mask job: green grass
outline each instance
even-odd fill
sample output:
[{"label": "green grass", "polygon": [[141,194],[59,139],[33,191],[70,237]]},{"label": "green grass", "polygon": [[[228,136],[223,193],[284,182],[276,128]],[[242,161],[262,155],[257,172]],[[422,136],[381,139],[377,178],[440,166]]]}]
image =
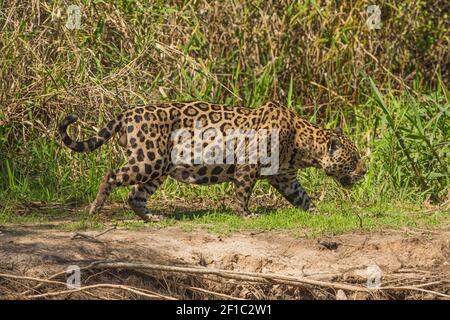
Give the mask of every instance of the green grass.
[{"label": "green grass", "polygon": [[432,213],[426,213],[424,209],[413,204],[406,205],[402,203],[370,206],[364,208],[347,205],[339,206],[334,203],[321,203],[319,206],[320,214],[315,215],[293,208],[286,208],[277,210],[260,207],[252,210],[260,216],[247,219],[242,219],[228,209],[198,210],[194,209],[186,213],[170,212],[165,212],[165,219],[156,223],[145,223],[141,221],[130,211],[124,211],[105,219],[100,216],[91,216],[82,211],[63,216],[62,211],[44,212],[18,216],[11,212],[3,211],[0,215],[0,224],[37,224],[53,222],[56,229],[70,232],[88,230],[101,230],[112,224],[127,230],[138,230],[142,231],[170,227],[178,227],[185,232],[204,231],[217,234],[228,234],[240,231],[275,231],[286,232],[294,237],[326,235],[335,235],[347,232],[356,231],[372,232],[389,229],[416,228],[433,230],[450,224],[448,211],[436,211]]},{"label": "green grass", "polygon": [[[339,234],[350,231],[378,231],[386,228],[399,229],[404,227],[413,228],[434,228],[449,222],[448,212],[436,212],[432,214],[425,214],[423,210],[413,206],[405,206],[401,204],[393,205],[374,206],[366,208],[356,208],[349,206],[337,207],[335,203],[327,203],[319,205],[320,214],[314,215],[295,208],[273,209],[258,208],[252,211],[260,215],[256,218],[242,219],[229,210],[222,209],[196,212],[188,214],[169,214],[166,221],[156,223],[149,227],[163,227],[175,225],[186,231],[205,230],[212,233],[226,234],[238,231],[289,231],[290,234],[300,236],[306,235],[311,236],[326,234]],[[124,227],[139,228],[146,228],[147,224],[139,222]]]}]

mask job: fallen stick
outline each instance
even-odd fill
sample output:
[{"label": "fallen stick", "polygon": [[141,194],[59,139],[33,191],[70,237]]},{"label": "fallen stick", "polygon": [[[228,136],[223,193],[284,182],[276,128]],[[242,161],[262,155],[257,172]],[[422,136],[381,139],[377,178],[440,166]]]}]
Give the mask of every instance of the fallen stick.
[{"label": "fallen stick", "polygon": [[70,240],[81,239],[83,238],[97,243],[104,244],[102,241],[91,236],[81,233],[76,232],[71,238],[72,239]]},{"label": "fallen stick", "polygon": [[[421,288],[423,287],[436,284],[438,282],[432,282],[434,283],[418,284],[420,285],[410,286],[399,286],[397,287],[393,286],[381,287],[377,289],[384,290],[407,291],[417,291],[431,294],[449,299],[450,299],[450,295],[445,294],[435,291],[424,289]],[[439,283],[443,283],[440,280]]]},{"label": "fallen stick", "polygon": [[116,226],[112,226],[114,227],[111,227],[96,235],[93,237],[95,238],[99,237],[111,231],[116,229]]},{"label": "fallen stick", "polygon": [[101,237],[100,236],[105,234],[110,231],[116,229],[116,226],[114,226],[96,235],[92,236],[82,233],[77,232],[71,237],[71,241],[72,240],[83,238],[99,243],[104,244],[101,240],[95,238]]},{"label": "fallen stick", "polygon": [[56,281],[45,279],[35,278],[33,277],[21,276],[9,274],[0,274],[0,278],[16,279],[33,281],[50,284],[67,285],[65,282]]}]

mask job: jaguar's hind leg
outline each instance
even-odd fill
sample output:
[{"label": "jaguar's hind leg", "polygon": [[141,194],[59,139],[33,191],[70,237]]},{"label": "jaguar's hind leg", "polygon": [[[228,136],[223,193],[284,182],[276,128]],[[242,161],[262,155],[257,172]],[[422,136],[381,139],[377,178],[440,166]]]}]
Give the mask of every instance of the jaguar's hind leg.
[{"label": "jaguar's hind leg", "polygon": [[91,205],[89,211],[90,214],[94,214],[96,211],[100,210],[104,203],[107,197],[115,186],[115,173],[111,170],[107,172],[107,173],[103,178],[99,187],[99,190],[96,196],[96,198]]},{"label": "jaguar's hind leg", "polygon": [[113,171],[108,171],[106,175],[102,179],[96,198],[91,205],[89,213],[92,214],[101,209],[106,199],[116,186],[134,185],[140,183],[141,179],[144,177],[137,172],[132,170],[130,166],[126,165],[121,168],[117,170]]},{"label": "jaguar's hind leg", "polygon": [[128,198],[128,203],[135,213],[145,221],[160,221],[162,218],[162,215],[151,212],[150,211],[147,206],[147,201],[148,197],[152,195],[163,182],[165,177],[161,177],[151,181],[144,184],[135,185],[130,192]]}]

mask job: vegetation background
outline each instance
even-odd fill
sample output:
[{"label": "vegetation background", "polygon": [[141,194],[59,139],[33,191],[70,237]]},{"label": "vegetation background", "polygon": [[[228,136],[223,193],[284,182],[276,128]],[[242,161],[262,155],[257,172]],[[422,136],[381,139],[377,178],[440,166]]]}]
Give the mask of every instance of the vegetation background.
[{"label": "vegetation background", "polygon": [[[57,124],[67,113],[76,113],[81,120],[71,133],[76,138],[86,137],[127,106],[158,101],[203,100],[218,103],[256,107],[269,100],[277,100],[312,121],[329,128],[339,125],[357,143],[369,166],[367,178],[349,193],[319,171],[309,170],[299,173],[301,181],[317,200],[322,211],[337,214],[333,218],[358,222],[347,212],[355,212],[364,218],[395,223],[408,217],[408,223],[417,223],[423,216],[410,214],[415,211],[422,212],[429,200],[438,205],[446,202],[450,189],[450,116],[448,84],[449,76],[449,2],[442,0],[418,1],[381,0],[377,1],[257,1],[163,1],[159,0],[81,1],[0,0],[0,222],[17,219],[17,208],[28,203],[88,203],[95,196],[99,181],[107,168],[118,166],[124,159],[122,151],[113,142],[90,154],[75,154],[60,146],[56,133]],[[153,199],[205,198],[216,200],[231,195],[232,189],[227,185],[200,187],[180,184],[169,179]],[[66,27],[69,5],[79,5],[81,12],[81,27],[73,30]],[[367,5],[377,4],[381,11],[381,27],[374,30],[369,29]],[[277,200],[279,196],[262,181],[256,187],[255,193]],[[423,219],[436,224],[448,220],[446,214],[437,210]],[[115,200],[124,201],[127,191],[120,188],[114,195]],[[248,224],[266,223],[271,215]],[[289,212],[292,218],[299,215],[299,211]],[[223,220],[211,218],[215,224]]]}]

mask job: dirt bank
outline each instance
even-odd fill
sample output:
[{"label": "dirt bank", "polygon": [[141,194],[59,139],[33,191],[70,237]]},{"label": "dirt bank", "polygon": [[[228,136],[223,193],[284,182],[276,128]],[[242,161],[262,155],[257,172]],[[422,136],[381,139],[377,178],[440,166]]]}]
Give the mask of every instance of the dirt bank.
[{"label": "dirt bank", "polygon": [[[437,287],[441,293],[448,294],[450,289],[448,283],[450,279],[450,229],[430,231],[406,230],[400,231],[393,230],[371,234],[353,233],[336,236],[313,238],[295,237],[278,232],[244,232],[227,235],[219,235],[198,231],[186,232],[177,227],[136,231],[112,229],[98,237],[99,231],[85,231],[74,237],[75,233],[59,230],[52,224],[34,224],[30,225],[9,225],[0,227],[0,273],[43,278],[64,270],[69,265],[85,266],[99,260],[137,262],[175,266],[201,267],[282,275],[333,282],[346,283],[366,287],[369,268],[379,268],[381,272],[381,286],[414,285],[441,281]],[[301,290],[289,290],[288,286],[282,289],[277,285],[252,290],[250,285],[230,282],[219,291],[216,282],[205,278],[205,282],[197,281],[195,285],[243,298],[332,298],[337,290],[323,290],[322,296],[316,292],[308,294]],[[13,284],[13,279],[0,279],[0,298],[11,298],[28,291]],[[115,277],[122,283],[128,283],[123,273],[95,279],[96,274],[89,273],[94,283],[109,281]],[[434,294],[419,291],[409,295],[383,296],[394,298],[436,298]],[[376,298],[380,296],[347,292],[343,298]],[[163,286],[166,292],[175,285],[157,285],[160,293]],[[184,294],[175,290],[172,296],[179,297]],[[149,276],[156,280],[156,275],[152,272]],[[134,274],[134,281],[141,276]],[[84,276],[83,281],[92,281]],[[181,281],[186,285],[186,279]],[[184,297],[199,297],[194,295]]]}]

